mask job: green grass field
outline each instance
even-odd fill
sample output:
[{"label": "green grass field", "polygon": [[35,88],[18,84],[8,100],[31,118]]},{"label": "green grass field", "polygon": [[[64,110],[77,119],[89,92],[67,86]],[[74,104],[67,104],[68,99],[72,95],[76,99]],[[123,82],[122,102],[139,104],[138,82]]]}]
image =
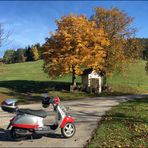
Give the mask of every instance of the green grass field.
[{"label": "green grass field", "polygon": [[[55,80],[50,79],[47,74],[44,73],[42,68],[43,62],[41,59],[40,61],[32,62],[21,63],[0,65],[0,101],[7,98],[14,98],[14,97],[26,103],[29,101],[29,102],[33,102],[40,101],[42,98],[42,93],[49,93],[49,95],[54,96],[59,96],[62,100],[79,99],[88,97],[92,97],[95,95],[91,95],[83,92],[70,92],[68,91],[71,83],[71,76],[69,75],[59,78]],[[80,82],[80,77],[78,77],[76,82]]]},{"label": "green grass field", "polygon": [[[50,95],[57,95],[64,99],[72,99],[88,97],[93,96],[86,93],[80,92],[73,93],[68,91],[71,83],[71,75],[67,75],[63,77],[59,78],[55,80],[50,79],[47,74],[44,73],[42,68],[43,64],[43,60],[38,60],[40,61],[32,62],[21,63],[11,64],[6,64],[0,65],[0,98],[3,99],[10,97],[15,97],[19,99],[26,100],[40,100],[41,98],[41,93],[49,92]],[[114,74],[113,77],[109,78],[108,80],[108,84],[112,86],[113,90],[113,95],[115,94],[138,93],[147,93],[148,87],[148,76],[146,75],[144,67],[145,67],[145,63],[144,61],[140,61],[134,65],[130,65],[129,69],[126,76],[123,77],[118,74]],[[77,82],[81,83],[81,78],[77,76]]]},{"label": "green grass field", "polygon": [[[40,61],[32,62],[19,63],[13,64],[6,64],[0,65],[0,81],[4,81],[17,80],[23,80],[40,81],[48,81],[50,80],[51,82],[51,79],[49,79],[48,75],[43,72],[43,62],[42,60],[38,60]],[[71,77],[67,75],[67,76],[59,78],[56,80],[53,81],[58,81],[69,82],[71,81]]]},{"label": "green grass field", "polygon": [[[95,95],[90,94],[82,92],[69,92],[69,87],[71,83],[71,76],[69,75],[59,78],[55,80],[50,79],[47,74],[44,73],[42,69],[43,61],[39,61],[14,64],[0,65],[0,102],[7,98],[16,98],[25,103],[29,103],[34,102],[41,101],[42,97],[42,93],[48,92],[50,96],[59,96],[63,100],[81,99],[82,98],[94,97]],[[147,100],[143,99],[139,101],[134,101],[123,103],[109,111],[106,115],[103,121],[99,125],[97,130],[92,140],[87,147],[138,147],[148,147],[148,144],[146,140],[148,137],[147,132],[148,134],[148,116],[147,112],[148,104]],[[131,93],[133,94],[138,93],[147,93],[148,87],[148,77],[145,72],[145,61],[140,61],[135,64],[130,66],[126,76],[122,76],[116,73],[112,77],[108,79],[107,83],[112,86],[113,91],[110,95],[126,94]],[[81,77],[77,77],[77,82],[81,83]]]},{"label": "green grass field", "polygon": [[119,73],[114,73],[114,75],[110,78],[108,80],[108,84],[112,86],[114,91],[117,92],[134,93],[148,93],[148,76],[145,71],[145,67],[146,61],[140,61],[134,64],[129,65],[127,73],[123,76],[118,74]]},{"label": "green grass field", "polygon": [[128,147],[134,148],[138,147],[140,148],[144,148],[148,147],[148,98],[142,98],[144,99],[135,100],[126,102],[114,107],[109,111],[106,114],[96,130],[95,134],[94,134],[92,139],[87,146],[88,147],[119,147],[130,148]]}]

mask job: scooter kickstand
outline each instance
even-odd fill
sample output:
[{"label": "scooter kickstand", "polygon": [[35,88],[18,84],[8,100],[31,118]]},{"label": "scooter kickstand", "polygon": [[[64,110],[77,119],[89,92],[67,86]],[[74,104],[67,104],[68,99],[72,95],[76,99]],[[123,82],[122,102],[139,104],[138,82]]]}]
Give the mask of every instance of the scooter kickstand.
[{"label": "scooter kickstand", "polygon": [[29,141],[33,142],[33,135],[30,136],[31,140]]}]

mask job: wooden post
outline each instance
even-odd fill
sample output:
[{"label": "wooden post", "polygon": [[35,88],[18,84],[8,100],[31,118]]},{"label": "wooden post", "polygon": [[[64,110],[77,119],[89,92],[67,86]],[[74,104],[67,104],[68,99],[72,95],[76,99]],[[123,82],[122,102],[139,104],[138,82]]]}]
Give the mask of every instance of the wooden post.
[{"label": "wooden post", "polygon": [[102,86],[101,78],[100,76],[99,79],[99,93],[103,92],[102,91],[102,87],[101,84]]}]

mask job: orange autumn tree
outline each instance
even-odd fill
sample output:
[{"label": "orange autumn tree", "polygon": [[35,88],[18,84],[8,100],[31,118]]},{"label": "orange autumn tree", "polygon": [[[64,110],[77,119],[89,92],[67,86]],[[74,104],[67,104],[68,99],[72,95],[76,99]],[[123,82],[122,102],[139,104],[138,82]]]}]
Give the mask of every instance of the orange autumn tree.
[{"label": "orange autumn tree", "polygon": [[132,26],[133,20],[133,18],[123,11],[122,11],[117,8],[105,9],[106,8],[96,7],[95,9],[95,13],[91,16],[91,20],[96,22],[98,29],[102,28],[107,32],[109,40],[110,40],[110,45],[105,48],[106,54],[104,65],[103,72],[105,76],[110,75],[115,71],[120,71],[118,72],[125,73],[126,71],[127,65],[129,65],[129,63],[134,62],[140,57],[141,49],[141,47],[139,41],[134,37],[135,35],[136,29]]},{"label": "orange autumn tree", "polygon": [[39,55],[38,50],[36,46],[32,46],[31,49],[31,53],[33,61],[37,61],[39,59]]},{"label": "orange autumn tree", "polygon": [[74,86],[76,76],[81,74],[83,70],[81,69],[86,68],[92,68],[97,71],[101,71],[103,69],[105,53],[104,48],[109,45],[109,41],[108,40],[107,35],[102,28],[98,29],[95,22],[94,21],[90,21],[83,15],[79,16],[75,15],[70,15],[68,16],[63,16],[60,20],[56,20],[57,28],[56,32],[51,34],[51,37],[46,39],[46,43],[43,46],[43,48],[44,70],[53,78],[60,76],[62,76],[68,73],[72,73],[72,83]]}]

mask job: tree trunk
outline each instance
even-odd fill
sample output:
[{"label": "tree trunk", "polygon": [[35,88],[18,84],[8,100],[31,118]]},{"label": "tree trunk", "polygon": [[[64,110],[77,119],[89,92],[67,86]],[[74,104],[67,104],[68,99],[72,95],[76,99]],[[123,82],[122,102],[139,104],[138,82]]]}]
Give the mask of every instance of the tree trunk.
[{"label": "tree trunk", "polygon": [[74,91],[76,89],[76,85],[75,78],[76,80],[75,74],[75,70],[73,65],[72,67],[72,85],[70,87],[70,91]]},{"label": "tree trunk", "polygon": [[107,77],[106,72],[103,77],[103,86],[106,86],[107,84]]},{"label": "tree trunk", "polygon": [[72,66],[72,85],[75,86],[76,86],[76,84],[75,79],[76,79],[74,66]]}]

